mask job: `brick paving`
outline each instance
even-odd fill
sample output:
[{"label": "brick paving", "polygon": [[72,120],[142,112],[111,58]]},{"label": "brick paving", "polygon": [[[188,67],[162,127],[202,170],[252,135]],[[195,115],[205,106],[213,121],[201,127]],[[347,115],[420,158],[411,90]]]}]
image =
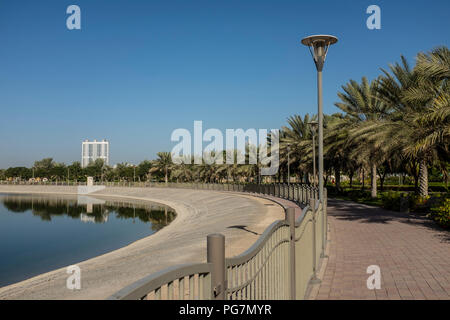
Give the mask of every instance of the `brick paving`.
[{"label": "brick paving", "polygon": [[[330,231],[329,238],[328,258],[320,286],[312,298],[320,300],[329,299],[450,299],[450,232],[441,229],[428,219],[420,216],[394,212],[351,202],[330,199],[328,203],[328,217]],[[381,270],[381,289],[369,290],[366,284],[369,275],[366,271],[369,265],[378,265]]]}]

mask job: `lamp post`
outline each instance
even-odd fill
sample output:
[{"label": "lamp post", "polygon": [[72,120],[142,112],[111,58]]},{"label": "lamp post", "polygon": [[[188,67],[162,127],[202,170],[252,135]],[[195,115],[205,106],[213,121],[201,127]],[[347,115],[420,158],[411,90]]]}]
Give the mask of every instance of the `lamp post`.
[{"label": "lamp post", "polygon": [[316,136],[318,126],[318,122],[314,121],[307,123],[309,124],[311,128],[312,140],[312,147],[313,165],[313,186],[316,187],[317,187],[316,180],[316,165],[315,146],[315,134]]},{"label": "lamp post", "polygon": [[288,170],[288,188],[290,185],[290,146],[287,146],[287,152],[288,160],[287,164]]},{"label": "lamp post", "polygon": [[323,173],[324,169],[323,160],[323,112],[322,89],[322,72],[328,50],[329,46],[336,43],[339,40],[335,37],[330,35],[312,35],[301,40],[301,43],[309,48],[317,69],[318,102],[318,126],[319,140],[318,144],[319,176],[319,200],[323,202]]}]

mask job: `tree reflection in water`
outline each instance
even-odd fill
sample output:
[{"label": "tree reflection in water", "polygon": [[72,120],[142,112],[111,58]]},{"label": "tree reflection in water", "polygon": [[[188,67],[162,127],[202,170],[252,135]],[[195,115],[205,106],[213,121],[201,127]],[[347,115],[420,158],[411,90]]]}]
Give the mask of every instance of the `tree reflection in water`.
[{"label": "tree reflection in water", "polygon": [[[133,219],[133,223],[137,219],[145,223],[151,223],[151,228],[155,231],[159,230],[175,219],[176,213],[172,208],[160,204],[141,201],[135,202],[130,202],[118,200],[100,200],[96,198],[83,197],[83,201],[76,197],[65,196],[17,195],[4,195],[0,198],[3,204],[9,211],[16,213],[23,213],[29,211],[35,216],[39,217],[44,221],[51,221],[53,217],[66,215],[74,219],[79,219],[84,222],[88,222],[103,223],[107,222],[109,214],[115,214],[115,218],[124,219]],[[86,203],[86,199],[93,200]]]}]

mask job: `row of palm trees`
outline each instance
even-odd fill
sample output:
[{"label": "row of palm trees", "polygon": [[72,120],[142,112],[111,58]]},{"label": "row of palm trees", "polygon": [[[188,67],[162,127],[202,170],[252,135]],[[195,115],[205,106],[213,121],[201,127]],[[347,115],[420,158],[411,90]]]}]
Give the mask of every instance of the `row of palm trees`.
[{"label": "row of palm trees", "polygon": [[[371,179],[371,197],[377,197],[378,180],[382,186],[387,174],[407,174],[414,178],[418,193],[423,196],[428,196],[428,171],[431,166],[440,168],[444,180],[448,181],[448,174],[450,155],[449,145],[450,129],[450,87],[448,82],[450,71],[450,53],[448,47],[438,47],[430,52],[418,54],[415,66],[411,67],[405,58],[401,56],[401,62],[390,65],[388,70],[381,68],[381,75],[376,79],[370,81],[364,76],[360,82],[352,80],[342,86],[342,91],[338,93],[339,100],[335,105],[342,112],[324,116],[324,149],[325,183],[333,173],[337,189],[341,188],[341,174],[346,174],[352,180],[356,172],[362,172],[363,178],[367,171]],[[289,118],[280,132],[280,168],[276,177],[262,179],[264,181],[286,181],[288,167],[297,180],[306,182],[311,181],[312,163],[312,123],[317,117],[306,114],[303,118],[297,114]],[[250,165],[191,165],[187,164],[173,165],[169,153],[159,153],[151,171],[164,173],[165,180],[218,182],[229,181],[262,181],[258,175],[260,164]]]},{"label": "row of palm trees", "polygon": [[439,47],[428,53],[418,53],[416,65],[412,68],[402,55],[401,62],[390,66],[388,70],[382,69],[382,76],[370,82],[364,77],[360,83],[352,81],[342,87],[343,91],[337,95],[341,101],[335,104],[343,113],[329,119],[325,141],[326,151],[330,166],[334,168],[337,180],[339,171],[343,169],[349,171],[356,165],[370,168],[372,179],[372,197],[376,197],[377,169],[381,167],[385,170],[394,171],[405,170],[414,177],[421,196],[428,196],[428,168],[433,165],[441,168],[444,178],[448,179],[450,123],[450,89],[448,80],[450,72],[450,53],[448,47]]}]

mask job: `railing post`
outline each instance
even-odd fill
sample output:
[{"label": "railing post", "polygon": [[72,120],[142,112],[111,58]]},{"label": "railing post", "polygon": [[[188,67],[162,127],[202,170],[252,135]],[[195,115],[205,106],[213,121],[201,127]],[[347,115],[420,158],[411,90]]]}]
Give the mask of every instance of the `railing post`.
[{"label": "railing post", "polygon": [[289,224],[290,232],[290,239],[289,244],[290,242],[289,261],[289,268],[290,272],[289,275],[290,291],[289,295],[291,300],[296,300],[296,274],[295,261],[296,263],[295,256],[295,208],[287,208],[285,212],[286,216],[286,219]]},{"label": "railing post", "polygon": [[225,300],[226,296],[227,286],[226,282],[225,261],[225,239],[224,235],[220,234],[211,234],[207,236],[207,262],[212,264],[211,281],[211,294],[212,300]]},{"label": "railing post", "polygon": [[328,189],[324,188],[324,197],[322,205],[322,231],[323,229],[322,252],[321,256],[322,258],[326,258],[329,256],[325,255],[325,251],[327,239],[327,190]]},{"label": "railing post", "polygon": [[317,265],[317,261],[316,234],[316,217],[317,213],[316,208],[316,203],[317,201],[315,196],[314,198],[310,198],[309,203],[309,204],[312,209],[313,215],[312,213],[313,229],[313,266],[312,264],[313,270],[313,274],[310,281],[310,284],[316,284],[321,282],[317,277],[317,273],[316,269]]},{"label": "railing post", "polygon": [[308,192],[307,187],[305,184],[303,187],[303,196],[302,200],[303,204],[308,204],[309,202],[308,203],[307,192]]}]

